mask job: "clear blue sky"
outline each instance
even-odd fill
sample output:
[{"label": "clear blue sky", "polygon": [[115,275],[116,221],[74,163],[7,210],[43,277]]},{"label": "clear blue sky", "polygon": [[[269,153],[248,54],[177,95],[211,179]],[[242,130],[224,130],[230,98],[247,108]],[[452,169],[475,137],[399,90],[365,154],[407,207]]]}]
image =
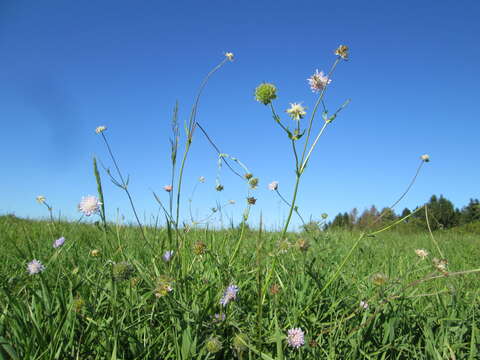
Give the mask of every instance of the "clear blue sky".
[{"label": "clear blue sky", "polygon": [[[46,210],[34,200],[41,193],[61,214],[73,219],[78,216],[76,207],[82,195],[97,194],[91,163],[93,154],[110,166],[105,148],[94,130],[99,124],[108,126],[107,134],[124,172],[131,175],[130,187],[142,216],[156,215],[158,210],[150,191],[155,190],[166,200],[162,187],[170,181],[169,152],[170,122],[174,101],[179,100],[181,123],[187,118],[198,86],[208,71],[221,60],[226,50],[235,53],[235,62],[229,63],[209,81],[197,117],[223,152],[239,157],[261,181],[251,219],[257,224],[261,210],[268,226],[278,226],[288,211],[266,186],[271,180],[279,180],[282,193],[290,199],[294,179],[292,154],[288,140],[274,123],[267,108],[253,100],[253,90],[262,81],[274,82],[279,90],[276,106],[283,115],[290,102],[302,102],[310,111],[316,99],[305,80],[317,69],[328,70],[334,59],[332,52],[340,43],[351,47],[351,60],[338,66],[325,100],[330,111],[347,98],[353,99],[350,105],[328,129],[302,179],[298,204],[304,216],[318,218],[321,213],[334,214],[357,207],[360,211],[374,203],[380,208],[391,204],[404,191],[415,171],[421,154],[428,153],[433,161],[426,165],[408,197],[398,205],[397,211],[426,202],[432,194],[442,194],[461,207],[472,197],[479,197],[479,122],[480,2],[476,1],[175,1],[46,1],[0,0],[0,212],[29,217],[46,217]],[[215,153],[198,130],[187,165],[183,208],[199,175],[208,180],[198,188],[192,203],[193,212],[204,214],[218,201],[237,200],[225,213],[239,221],[245,202],[245,186],[223,169],[224,192],[214,192],[217,159]],[[129,221],[133,218],[124,194],[104,178],[107,214],[114,221],[117,207]]]}]

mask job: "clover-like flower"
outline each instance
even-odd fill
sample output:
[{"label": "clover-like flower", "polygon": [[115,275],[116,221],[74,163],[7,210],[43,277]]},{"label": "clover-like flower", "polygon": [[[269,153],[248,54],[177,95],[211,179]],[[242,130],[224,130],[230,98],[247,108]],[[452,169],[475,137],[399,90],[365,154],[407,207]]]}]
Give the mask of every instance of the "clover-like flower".
[{"label": "clover-like flower", "polygon": [[349,49],[348,46],[344,45],[340,45],[335,51],[335,55],[340,56],[343,60],[347,60],[348,58],[348,53]]},{"label": "clover-like flower", "polygon": [[331,78],[330,80],[328,76],[324,75],[323,71],[318,72],[318,68],[315,73],[309,78],[307,80],[309,83],[310,87],[313,92],[319,92],[323,90],[327,85],[331,83]]},{"label": "clover-like flower", "polygon": [[303,118],[305,115],[306,114],[305,109],[301,104],[297,103],[291,103],[291,107],[285,111],[292,117],[293,120],[297,120],[297,121]]},{"label": "clover-like flower", "polygon": [[86,216],[91,216],[91,215],[99,212],[101,203],[95,196],[90,195],[85,197],[84,196],[78,206],[79,211],[80,211]]},{"label": "clover-like flower", "polygon": [[167,252],[166,250],[162,257],[163,261],[168,262],[170,261],[173,256],[174,252],[173,250],[168,250]]},{"label": "clover-like flower", "polygon": [[255,93],[255,99],[261,103],[265,105],[266,105],[270,104],[272,100],[273,100],[277,97],[276,94],[277,90],[275,86],[273,84],[269,83],[262,83],[256,88]]},{"label": "clover-like flower", "polygon": [[415,251],[416,255],[420,257],[423,260],[430,254],[426,251],[428,250],[422,249],[416,249]]},{"label": "clover-like flower", "polygon": [[35,259],[33,260],[27,264],[27,270],[31,276],[32,275],[37,274],[45,270],[45,266],[38,260]]},{"label": "clover-like flower", "polygon": [[45,196],[41,195],[40,195],[36,197],[36,201],[41,204],[43,204],[46,200]]},{"label": "clover-like flower", "polygon": [[60,237],[60,238],[54,241],[52,246],[54,247],[52,248],[57,248],[61,247],[64,243],[65,242],[65,238],[64,237]]},{"label": "clover-like flower", "polygon": [[304,333],[302,329],[300,328],[293,328],[288,330],[287,335],[287,341],[288,345],[294,348],[298,348],[304,345]]},{"label": "clover-like flower", "polygon": [[277,181],[272,181],[272,182],[268,184],[268,188],[270,191],[274,191],[278,189],[279,182]]},{"label": "clover-like flower", "polygon": [[421,156],[421,160],[425,162],[429,162],[430,160],[430,156],[428,154],[424,154]]},{"label": "clover-like flower", "polygon": [[236,285],[229,285],[225,291],[223,296],[220,301],[220,304],[225,307],[230,301],[235,300],[239,289]]},{"label": "clover-like flower", "polygon": [[226,51],[225,56],[229,61],[233,61],[234,59],[234,54],[231,52],[227,52]]},{"label": "clover-like flower", "polygon": [[105,131],[108,128],[105,126],[98,126],[95,130],[96,133],[99,134]]},{"label": "clover-like flower", "polygon": [[173,186],[171,185],[167,185],[163,186],[163,189],[167,192],[171,192],[173,188]]}]

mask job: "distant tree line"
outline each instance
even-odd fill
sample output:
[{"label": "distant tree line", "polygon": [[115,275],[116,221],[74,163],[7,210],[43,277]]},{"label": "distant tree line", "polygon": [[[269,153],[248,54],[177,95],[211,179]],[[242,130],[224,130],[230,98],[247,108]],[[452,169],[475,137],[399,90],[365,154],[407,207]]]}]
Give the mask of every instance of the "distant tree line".
[{"label": "distant tree line", "polygon": [[427,203],[427,210],[417,207],[412,210],[405,208],[400,214],[396,214],[391,208],[384,208],[379,210],[373,205],[361,213],[355,208],[348,212],[340,213],[331,221],[325,224],[325,228],[339,228],[351,230],[361,230],[369,228],[377,228],[391,224],[397,220],[405,218],[400,224],[400,227],[413,229],[414,228],[423,228],[427,229],[429,224],[431,230],[447,229],[476,222],[480,222],[480,201],[477,199],[470,199],[469,203],[460,209],[454,207],[453,203],[442,195],[439,196],[433,195]]}]

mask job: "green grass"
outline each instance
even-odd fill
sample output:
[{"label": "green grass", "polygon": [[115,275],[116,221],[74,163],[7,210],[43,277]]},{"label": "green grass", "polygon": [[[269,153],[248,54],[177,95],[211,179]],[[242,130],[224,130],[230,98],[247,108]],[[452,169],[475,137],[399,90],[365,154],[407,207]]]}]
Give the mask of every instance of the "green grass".
[{"label": "green grass", "polygon": [[[435,269],[431,261],[436,248],[428,234],[403,235],[392,232],[362,239],[336,279],[323,291],[325,285],[360,234],[345,232],[331,232],[306,235],[288,233],[289,247],[279,243],[279,233],[247,231],[237,256],[229,261],[241,232],[238,228],[218,231],[192,230],[184,235],[180,249],[169,263],[162,260],[163,252],[174,247],[165,228],[144,227],[154,249],[146,246],[138,227],[110,224],[107,232],[100,226],[62,222],[31,221],[5,216],[0,218],[0,254],[0,358],[7,359],[349,359],[479,359],[479,274],[445,275]],[[449,232],[433,233],[448,263],[448,274],[478,268],[480,238],[476,236]],[[295,350],[287,345],[287,329],[299,327],[306,333],[305,346]],[[239,288],[238,297],[223,309],[218,302],[229,284],[236,284]],[[36,275],[27,274],[26,264],[33,259],[39,259],[47,269]],[[112,263],[129,262],[135,271],[122,279]],[[217,353],[208,352],[206,343],[216,337],[223,344]],[[375,273],[385,274],[389,279],[383,286],[375,286],[371,280]],[[161,281],[167,282],[174,290],[155,296]],[[427,249],[431,254],[423,262],[413,252],[419,248]],[[53,240],[65,235],[66,243],[59,249],[52,249]],[[306,252],[294,244],[301,237],[311,244]],[[215,321],[214,314],[225,312],[226,321]],[[199,254],[199,241],[206,245],[204,254]],[[91,249],[100,249],[100,255],[96,257],[90,255]],[[362,309],[358,304],[363,300],[369,303],[368,309]],[[279,293],[272,294],[271,288],[275,283]],[[428,281],[428,275],[440,276]]]}]

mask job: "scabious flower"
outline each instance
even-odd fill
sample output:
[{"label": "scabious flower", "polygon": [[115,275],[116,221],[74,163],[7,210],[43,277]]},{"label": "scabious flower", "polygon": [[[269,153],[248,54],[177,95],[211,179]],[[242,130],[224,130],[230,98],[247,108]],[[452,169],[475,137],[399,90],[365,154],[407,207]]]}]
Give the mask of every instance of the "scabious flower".
[{"label": "scabious flower", "polygon": [[259,181],[259,179],[257,178],[253,178],[249,179],[249,186],[253,189],[257,188]]},{"label": "scabious flower", "polygon": [[297,120],[297,121],[303,118],[305,115],[306,114],[305,109],[301,104],[297,103],[290,103],[291,107],[288,109],[286,111],[293,120]]},{"label": "scabious flower", "polygon": [[365,310],[369,308],[369,304],[365,301],[363,299],[359,304],[360,308],[365,309]]},{"label": "scabious flower", "polygon": [[218,184],[215,186],[215,190],[219,192],[223,191],[224,190],[224,186],[220,184]]},{"label": "scabious flower", "polygon": [[167,295],[169,293],[173,291],[173,286],[172,288],[173,281],[170,277],[162,275],[157,280],[157,282],[154,294],[155,294],[155,297],[160,298]]},{"label": "scabious flower", "polygon": [[309,78],[307,80],[309,83],[310,87],[313,92],[319,92],[323,90],[327,85],[331,83],[331,79],[328,78],[328,76],[324,75],[323,71],[318,72],[318,68],[315,73]]},{"label": "scabious flower", "polygon": [[165,262],[169,262],[173,256],[174,252],[173,250],[168,250],[170,251],[166,251],[163,255],[162,258]]},{"label": "scabious flower", "polygon": [[247,203],[250,205],[255,205],[256,203],[256,201],[257,199],[253,197],[247,197]]},{"label": "scabious flower", "polygon": [[273,84],[267,83],[261,83],[255,90],[255,99],[261,103],[265,105],[266,105],[270,104],[272,100],[273,100],[277,97],[276,94],[277,89],[276,88]]},{"label": "scabious flower", "polygon": [[64,243],[65,242],[65,238],[64,237],[60,237],[60,238],[54,241],[53,244],[53,248],[57,248],[61,247]]},{"label": "scabious flower", "polygon": [[38,260],[35,259],[33,260],[27,264],[27,270],[31,276],[32,275],[37,274],[45,270],[45,266]]},{"label": "scabious flower", "polygon": [[220,304],[225,307],[230,301],[235,300],[239,289],[238,288],[236,285],[229,285],[225,291],[223,296],[220,301]]},{"label": "scabious flower", "polygon": [[415,251],[416,255],[420,257],[423,260],[430,254],[426,251],[428,250],[422,249],[416,249]]},{"label": "scabious flower", "polygon": [[447,272],[447,268],[448,262],[446,259],[443,259],[433,258],[432,261],[433,264],[436,269],[444,274],[448,273]]},{"label": "scabious flower", "polygon": [[296,348],[298,348],[304,345],[304,333],[301,328],[293,328],[288,330],[287,335],[287,342],[289,346]]},{"label": "scabious flower", "polygon": [[226,318],[226,317],[225,313],[215,313],[214,316],[214,321],[217,322],[221,322],[225,320]]},{"label": "scabious flower", "polygon": [[167,185],[163,186],[163,189],[167,192],[171,192],[173,188],[173,186],[171,185]]},{"label": "scabious flower", "polygon": [[222,343],[218,337],[216,336],[212,337],[206,342],[206,347],[207,351],[211,353],[215,353],[219,352],[222,348]]},{"label": "scabious flower", "polygon": [[89,195],[90,196],[83,197],[78,206],[79,211],[80,211],[86,216],[91,216],[91,215],[99,212],[101,203],[95,196]]},{"label": "scabious flower", "polygon": [[272,181],[272,182],[268,184],[268,188],[269,190],[274,191],[278,189],[279,182],[277,181]]},{"label": "scabious flower", "polygon": [[36,197],[36,201],[41,204],[43,204],[46,200],[45,196],[41,195],[40,195]]},{"label": "scabious flower", "polygon": [[233,61],[234,59],[234,54],[231,52],[227,52],[226,51],[225,56],[229,61]]},{"label": "scabious flower", "polygon": [[347,60],[348,58],[348,53],[349,49],[348,46],[344,45],[340,45],[335,51],[335,55],[340,56],[343,60]]},{"label": "scabious flower", "polygon": [[425,162],[429,162],[430,160],[430,156],[427,154],[425,154],[421,156],[421,160]]},{"label": "scabious flower", "polygon": [[99,134],[105,131],[108,128],[105,126],[98,126],[95,130],[96,133]]}]

